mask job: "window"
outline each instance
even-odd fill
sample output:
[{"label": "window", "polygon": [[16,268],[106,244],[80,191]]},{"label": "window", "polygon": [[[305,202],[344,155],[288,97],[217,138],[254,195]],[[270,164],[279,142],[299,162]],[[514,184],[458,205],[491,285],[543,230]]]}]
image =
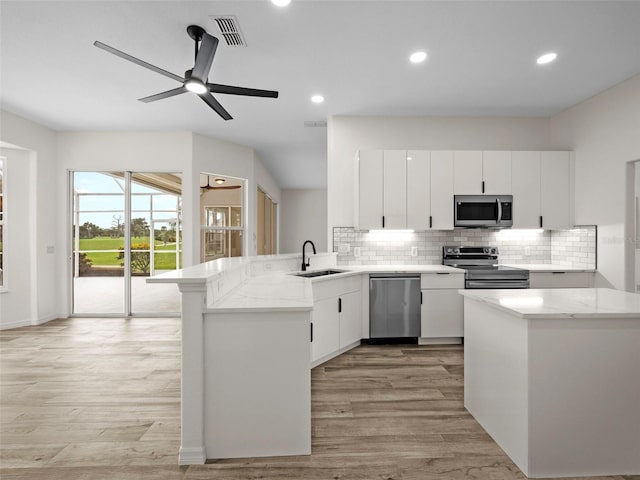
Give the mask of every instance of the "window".
[{"label": "window", "polygon": [[203,173],[200,176],[200,184],[201,252],[200,257],[202,262],[210,261],[225,257],[237,257],[243,255],[244,233],[244,212],[243,208],[244,200],[244,180],[230,177]]},{"label": "window", "polygon": [[5,170],[6,160],[4,157],[0,157],[0,290],[5,289],[5,270],[4,266],[5,250],[5,210],[6,206],[5,197],[6,174]]}]

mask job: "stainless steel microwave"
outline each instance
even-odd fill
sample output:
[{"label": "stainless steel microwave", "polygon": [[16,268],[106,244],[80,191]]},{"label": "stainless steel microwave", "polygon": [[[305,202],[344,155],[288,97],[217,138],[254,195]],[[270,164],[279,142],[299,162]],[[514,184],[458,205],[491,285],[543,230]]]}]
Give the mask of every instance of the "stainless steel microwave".
[{"label": "stainless steel microwave", "polygon": [[454,195],[454,228],[507,228],[513,225],[513,195]]}]

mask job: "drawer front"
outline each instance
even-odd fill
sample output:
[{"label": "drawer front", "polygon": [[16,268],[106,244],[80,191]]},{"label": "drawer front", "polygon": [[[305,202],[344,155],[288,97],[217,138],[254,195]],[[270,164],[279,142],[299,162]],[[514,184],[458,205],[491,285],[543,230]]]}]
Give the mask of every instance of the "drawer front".
[{"label": "drawer front", "polygon": [[421,275],[421,289],[449,289],[464,288],[464,273],[430,273]]},{"label": "drawer front", "polygon": [[360,291],[361,287],[361,275],[352,275],[345,278],[336,278],[324,279],[321,281],[312,282],[312,288],[314,301],[338,296],[347,293]]},{"label": "drawer front", "polygon": [[530,288],[593,288],[595,281],[595,273],[589,272],[530,272]]}]

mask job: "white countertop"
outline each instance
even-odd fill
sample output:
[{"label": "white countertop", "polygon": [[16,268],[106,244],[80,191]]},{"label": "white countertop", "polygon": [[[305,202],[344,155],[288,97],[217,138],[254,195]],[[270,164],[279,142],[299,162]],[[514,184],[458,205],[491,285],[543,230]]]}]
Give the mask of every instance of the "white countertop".
[{"label": "white countertop", "polygon": [[595,272],[597,269],[581,268],[577,267],[563,266],[555,264],[514,264],[506,263],[505,266],[520,268],[526,269],[533,273],[542,272]]},{"label": "white countertop", "polygon": [[636,294],[618,290],[603,288],[569,288],[567,289],[528,289],[506,290],[458,290],[464,297],[479,301],[522,318],[529,319],[560,318],[635,318],[640,319],[640,294]]}]

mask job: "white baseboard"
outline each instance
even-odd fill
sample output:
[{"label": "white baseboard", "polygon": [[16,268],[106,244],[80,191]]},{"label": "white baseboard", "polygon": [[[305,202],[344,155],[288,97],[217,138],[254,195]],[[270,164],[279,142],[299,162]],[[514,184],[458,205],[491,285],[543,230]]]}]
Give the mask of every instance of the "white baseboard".
[{"label": "white baseboard", "polygon": [[362,340],[359,340],[338,350],[316,360],[311,363],[311,369],[339,355],[360,345]]},{"label": "white baseboard", "polygon": [[66,314],[55,314],[51,315],[37,319],[28,320],[28,319],[11,322],[8,322],[0,324],[0,330],[4,330],[18,328],[28,326],[35,326],[44,324],[52,320],[64,318],[68,318]]},{"label": "white baseboard", "polygon": [[179,454],[179,465],[195,465],[204,464],[206,460],[206,455],[204,449],[204,447],[200,448],[193,448],[195,447],[188,448],[180,447]]}]

